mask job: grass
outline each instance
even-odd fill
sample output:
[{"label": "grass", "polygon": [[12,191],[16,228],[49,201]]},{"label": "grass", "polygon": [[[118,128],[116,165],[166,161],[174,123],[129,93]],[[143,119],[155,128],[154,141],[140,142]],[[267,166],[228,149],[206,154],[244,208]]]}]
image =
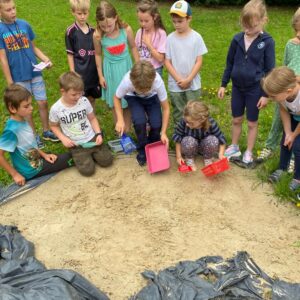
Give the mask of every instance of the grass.
[{"label": "grass", "polygon": [[[231,129],[231,120],[230,99],[228,95],[224,101],[217,100],[216,95],[225,65],[226,56],[229,44],[234,34],[240,31],[239,20],[240,7],[223,7],[219,8],[199,7],[193,7],[193,18],[191,26],[202,35],[209,51],[204,57],[204,63],[201,71],[203,99],[210,107],[212,116],[217,120],[230,143]],[[60,74],[68,70],[67,60],[64,41],[64,33],[67,27],[73,20],[67,0],[54,0],[46,2],[41,0],[16,0],[18,17],[25,19],[31,24],[36,35],[36,45],[50,57],[54,65],[52,69],[43,72],[50,106],[60,97],[57,81]],[[290,20],[296,8],[292,7],[281,8],[268,7],[269,22],[265,29],[273,36],[276,43],[276,64],[281,66],[285,44],[293,36],[293,32],[290,25]],[[129,23],[135,32],[139,27],[136,16],[135,1],[123,1],[111,0],[117,9],[119,14],[123,20]],[[259,122],[259,133],[255,149],[255,153],[263,147],[272,121],[273,105],[271,104],[261,112]],[[96,112],[102,127],[106,133],[105,140],[114,139],[113,123],[111,114],[102,101],[98,101]],[[174,31],[168,11],[172,2],[159,2],[160,11],[168,33]],[[275,169],[278,161],[278,155],[260,168],[258,176],[259,180],[265,180],[270,172]],[[281,199],[296,199],[288,190],[286,184],[289,177],[280,184],[275,187],[274,192]],[[2,132],[8,114],[2,102],[0,108],[0,131]],[[46,150],[54,152],[64,152],[63,146],[59,144],[46,143]],[[88,22],[95,27],[95,11],[98,1],[92,0],[91,12]],[[1,183],[11,183],[11,178],[1,169],[0,173]],[[246,126],[241,137],[241,147],[243,151],[246,146]],[[41,125],[36,107],[34,117],[38,131],[41,131]],[[3,94],[3,90],[6,84],[2,75],[0,81],[0,93]],[[170,123],[169,137],[172,133],[174,127]],[[166,71],[164,76],[166,80]]]}]

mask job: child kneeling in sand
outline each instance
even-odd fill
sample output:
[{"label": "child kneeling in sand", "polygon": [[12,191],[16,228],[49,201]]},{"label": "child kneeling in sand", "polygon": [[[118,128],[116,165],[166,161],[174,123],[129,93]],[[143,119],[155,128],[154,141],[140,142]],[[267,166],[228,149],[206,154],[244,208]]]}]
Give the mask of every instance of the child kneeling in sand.
[{"label": "child kneeling in sand", "polygon": [[[12,84],[4,91],[4,102],[10,114],[10,117],[5,126],[3,133],[0,138],[0,166],[4,168],[12,177],[16,184],[20,185],[24,185],[26,180],[57,172],[72,165],[72,160],[71,155],[67,153],[56,155],[52,154],[48,154],[39,149],[34,133],[27,120],[31,115],[33,110],[31,93],[26,89],[20,85],[16,84]],[[4,156],[5,152],[9,152],[12,161],[12,165],[8,162]]]},{"label": "child kneeling in sand", "polygon": [[[142,167],[146,162],[145,147],[148,143],[152,143],[161,140],[168,147],[169,141],[166,132],[168,125],[170,111],[167,98],[167,94],[164,83],[160,75],[155,70],[150,62],[143,60],[138,62],[133,66],[132,70],[125,75],[117,89],[114,99],[114,105],[117,117],[117,121],[115,129],[122,135],[124,131],[125,127],[121,104],[121,99],[124,97],[128,104],[138,143],[137,151],[138,149],[137,161]],[[146,126],[148,120],[151,128],[148,136]]]},{"label": "child kneeling in sand", "polygon": [[203,154],[204,159],[204,166],[208,165],[212,163],[213,155],[218,152],[219,159],[224,158],[224,154],[226,142],[225,138],[214,119],[210,117],[208,107],[202,102],[192,100],[188,102],[183,111],[183,116],[176,126],[173,138],[176,144],[176,160],[179,165],[185,163],[195,171],[196,167],[194,160],[197,153]]},{"label": "child kneeling in sand", "polygon": [[[102,133],[99,124],[89,100],[83,96],[84,84],[80,75],[75,72],[70,71],[65,73],[60,76],[59,81],[60,89],[62,97],[51,107],[49,116],[51,129],[61,141],[65,147],[69,148],[73,158],[75,165],[80,173],[85,176],[91,176],[95,170],[95,162],[102,167],[106,167],[112,164],[113,157],[107,146],[103,144]],[[95,146],[91,148],[84,148],[81,146],[89,142],[94,142]]]}]

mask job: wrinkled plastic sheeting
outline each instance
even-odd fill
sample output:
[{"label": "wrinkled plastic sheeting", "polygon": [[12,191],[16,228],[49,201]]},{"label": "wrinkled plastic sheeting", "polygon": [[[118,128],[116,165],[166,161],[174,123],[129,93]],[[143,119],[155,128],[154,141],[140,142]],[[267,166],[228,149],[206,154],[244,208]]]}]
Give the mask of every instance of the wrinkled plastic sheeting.
[{"label": "wrinkled plastic sheeting", "polygon": [[44,265],[34,258],[34,248],[33,244],[25,239],[14,226],[4,226],[0,225],[0,300],[26,300],[30,299],[47,300],[57,299],[70,300],[110,300],[107,296],[79,274],[70,270],[61,270],[55,269],[51,270],[47,270]]},{"label": "wrinkled plastic sheeting", "polygon": [[280,300],[278,299],[293,300],[300,300],[300,284],[291,284],[281,281],[275,281],[262,271],[250,257],[247,252],[238,252],[236,256],[225,261],[219,256],[209,256],[203,257],[195,261],[188,261],[180,262],[174,267],[170,267],[156,274],[152,271],[144,271],[141,276],[150,281],[148,285],[135,295],[130,298],[132,300],[199,300],[220,299],[225,300],[239,299],[240,300],[269,299]]}]

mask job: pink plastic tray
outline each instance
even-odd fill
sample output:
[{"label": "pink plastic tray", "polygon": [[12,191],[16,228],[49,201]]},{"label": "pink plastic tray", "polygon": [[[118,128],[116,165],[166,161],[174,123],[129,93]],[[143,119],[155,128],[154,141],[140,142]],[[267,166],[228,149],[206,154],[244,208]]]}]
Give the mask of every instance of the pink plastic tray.
[{"label": "pink plastic tray", "polygon": [[154,143],[146,145],[145,149],[147,161],[148,170],[150,174],[154,173],[168,169],[170,167],[170,163],[166,146],[160,141]]}]

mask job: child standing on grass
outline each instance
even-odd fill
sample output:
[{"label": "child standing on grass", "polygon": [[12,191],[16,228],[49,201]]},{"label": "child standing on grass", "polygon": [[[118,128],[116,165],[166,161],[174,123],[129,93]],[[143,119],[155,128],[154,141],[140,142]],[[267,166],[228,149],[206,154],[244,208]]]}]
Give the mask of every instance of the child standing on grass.
[{"label": "child standing on grass", "polygon": [[259,109],[263,108],[267,103],[268,99],[261,89],[260,82],[261,78],[271,70],[275,64],[275,58],[274,41],[270,35],[262,31],[267,21],[267,16],[266,7],[262,0],[251,0],[246,4],[242,10],[240,18],[241,25],[244,31],[235,35],[230,46],[227,57],[226,68],[223,75],[221,87],[218,92],[218,97],[223,100],[226,87],[231,78],[232,82],[232,93],[231,106],[233,119],[232,124],[232,142],[225,152],[225,157],[237,156],[241,155],[238,143],[242,131],[243,115],[246,108],[248,125],[247,148],[243,155],[243,163],[248,164],[253,162],[253,156],[252,152],[255,144],[257,134]]},{"label": "child standing on grass", "polygon": [[95,52],[93,42],[93,37],[94,29],[90,27],[87,21],[89,15],[90,5],[90,0],[70,0],[71,9],[72,13],[75,18],[75,22],[70,26],[68,28],[65,35],[65,39],[68,62],[70,71],[74,71],[81,75],[84,82],[84,96],[88,98],[91,103],[94,110],[95,110],[95,99],[101,97],[101,89],[99,85],[99,80],[95,60]]},{"label": "child standing on grass", "polygon": [[199,99],[200,95],[201,84],[199,72],[202,65],[202,56],[207,53],[207,49],[200,34],[190,28],[190,23],[192,19],[192,14],[190,6],[186,1],[177,1],[171,7],[170,12],[175,31],[168,35],[167,39],[166,52],[165,66],[169,73],[168,80],[168,87],[171,101],[173,108],[173,114],[174,124],[175,126],[182,116],[183,109],[188,101],[189,100]]},{"label": "child standing on grass", "polygon": [[139,22],[141,28],[136,32],[135,42],[141,59],[149,60],[152,64],[156,71],[162,76],[163,66],[165,57],[166,47],[166,43],[167,35],[163,24],[161,18],[158,8],[157,2],[153,0],[139,0],[137,7],[137,14]]},{"label": "child standing on grass", "polygon": [[[285,47],[284,56],[284,60],[283,64],[288,67],[292,69],[298,75],[300,75],[300,8],[298,8],[294,15],[292,19],[292,26],[296,36],[288,41]],[[280,143],[280,140],[282,132],[282,123],[280,117],[279,109],[279,105],[280,104],[276,103],[273,117],[272,122],[268,137],[265,144],[265,147],[257,158],[262,161],[270,157]],[[295,160],[291,159],[288,171],[292,173],[294,172],[294,161]]]},{"label": "child standing on grass", "polygon": [[[95,170],[95,163],[94,161],[102,167],[106,167],[112,165],[112,155],[107,146],[103,144],[103,136],[97,119],[93,111],[93,109],[88,99],[82,95],[84,90],[84,84],[79,74],[71,71],[65,73],[60,76],[59,81],[60,89],[62,96],[50,109],[50,126],[53,131],[61,141],[65,147],[69,148],[73,158],[75,165],[80,173],[85,176],[91,176]],[[83,148],[84,144],[89,142],[93,142],[96,144],[91,148]]]},{"label": "child standing on grass", "polygon": [[290,190],[294,191],[300,187],[300,110],[300,76],[297,77],[294,71],[287,67],[284,66],[273,69],[262,81],[262,86],[265,92],[274,100],[279,103],[280,109],[280,114],[284,130],[281,144],[279,168],[269,176],[269,180],[274,183],[279,181],[282,176],[287,169],[293,152],[295,159],[295,168],[294,177],[289,186]]},{"label": "child standing on grass", "polygon": [[[39,149],[32,129],[26,119],[31,115],[33,110],[32,103],[32,98],[30,92],[23,87],[17,84],[12,84],[4,91],[4,102],[10,115],[0,139],[0,167],[4,168],[12,177],[15,183],[19,185],[24,185],[26,180],[57,172],[72,165],[72,159],[70,154],[68,153],[56,155],[52,154],[48,154]],[[5,152],[9,152],[11,159],[12,165],[8,162],[4,156]]]},{"label": "child standing on grass", "polygon": [[[34,41],[35,35],[31,27],[27,22],[16,17],[16,8],[13,0],[0,0],[0,15],[1,19],[0,26],[0,60],[3,73],[8,86],[13,83],[17,83],[29,90],[34,97],[38,104],[39,112],[42,124],[43,130],[42,138],[45,140],[50,140],[54,142],[58,141],[57,137],[49,130],[48,117],[48,106],[45,85],[40,71],[34,71],[34,65],[37,64],[37,57],[44,62],[50,67],[52,64],[48,57],[38,48],[35,45]],[[39,148],[43,148],[44,145],[39,135],[35,135]],[[33,123],[32,114],[29,114],[27,117],[30,124],[35,133],[35,127]]]},{"label": "child standing on grass", "polygon": [[[135,61],[139,60],[138,52],[134,40],[134,35],[131,27],[120,19],[113,5],[106,1],[101,1],[96,11],[96,15],[97,27],[93,37],[96,54],[96,62],[101,88],[102,86],[102,97],[106,102],[108,106],[112,109],[114,121],[116,124],[116,112],[114,106],[114,102],[113,98],[117,88],[123,77],[132,67],[132,62],[128,47],[129,46]],[[127,103],[123,98],[122,103],[122,107],[124,110],[125,130],[127,133],[130,129],[130,115]]]},{"label": "child standing on grass", "polygon": [[188,102],[183,111],[183,117],[176,126],[173,138],[176,144],[176,159],[179,166],[185,162],[187,166],[191,166],[193,171],[197,170],[194,160],[195,156],[200,152],[204,158],[204,165],[206,166],[212,163],[212,160],[215,153],[218,153],[219,160],[220,159],[224,158],[225,147],[226,141],[224,135],[219,128],[215,120],[209,116],[209,111],[207,106],[203,103],[198,101],[193,100]]},{"label": "child standing on grass", "polygon": [[[161,140],[168,147],[169,140],[166,133],[168,125],[170,111],[167,98],[167,94],[164,83],[160,75],[155,70],[150,62],[143,60],[136,63],[133,67],[131,71],[126,74],[117,89],[114,99],[114,103],[117,117],[116,130],[118,132],[122,135],[125,129],[125,124],[122,111],[121,100],[123,97],[127,100],[138,143],[138,148],[137,161],[142,167],[146,162],[145,147],[148,143],[152,143]],[[147,136],[146,124],[148,120],[150,127],[149,135]]]}]

